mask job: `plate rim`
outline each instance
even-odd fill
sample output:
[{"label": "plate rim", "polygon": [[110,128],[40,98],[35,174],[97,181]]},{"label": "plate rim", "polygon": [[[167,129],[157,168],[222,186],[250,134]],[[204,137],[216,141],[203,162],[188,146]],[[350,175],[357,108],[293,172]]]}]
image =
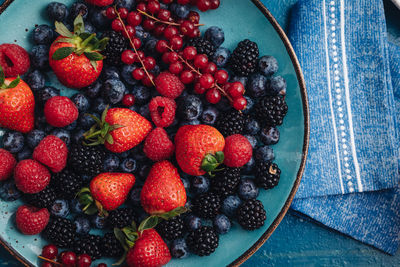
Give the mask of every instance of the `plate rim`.
[{"label": "plate rim", "polygon": [[[304,129],[302,156],[299,168],[293,186],[285,203],[278,215],[269,227],[253,245],[241,255],[227,266],[232,267],[239,266],[252,256],[268,239],[276,229],[286,214],[291,204],[298,189],[304,170],[308,153],[309,139],[310,132],[309,125],[309,112],[308,99],[304,77],[301,68],[300,64],[293,48],[286,34],[273,15],[260,0],[249,0],[260,10],[276,31],[284,44],[287,52],[290,58],[296,73],[297,80],[299,84],[302,104],[303,109]],[[3,237],[0,236],[0,244],[15,258],[25,266],[30,267],[30,266],[35,267],[27,259],[5,241]],[[15,0],[5,0],[4,2],[0,7],[0,16],[13,1]]]}]

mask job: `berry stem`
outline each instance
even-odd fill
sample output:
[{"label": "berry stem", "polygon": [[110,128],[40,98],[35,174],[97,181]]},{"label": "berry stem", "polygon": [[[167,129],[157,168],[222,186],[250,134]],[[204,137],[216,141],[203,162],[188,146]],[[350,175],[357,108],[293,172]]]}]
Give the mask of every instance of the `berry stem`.
[{"label": "berry stem", "polygon": [[39,258],[46,261],[50,262],[57,265],[63,265],[60,263],[52,260],[39,255],[38,258]]},{"label": "berry stem", "polygon": [[131,46],[136,54],[139,61],[142,66],[143,69],[153,85],[154,87],[155,85],[155,84],[153,80],[149,74],[145,66],[143,61],[139,56],[138,52],[129,34],[126,28],[126,26],[117,9],[115,5],[114,8],[114,9],[118,18],[118,20],[122,23],[123,29],[125,33],[129,40]]},{"label": "berry stem", "polygon": [[[178,26],[179,26],[181,25],[175,22],[164,21],[157,18],[141,10],[137,9],[137,11],[143,15],[156,21],[157,22],[169,25]],[[194,24],[194,26],[203,26],[206,24]]]}]

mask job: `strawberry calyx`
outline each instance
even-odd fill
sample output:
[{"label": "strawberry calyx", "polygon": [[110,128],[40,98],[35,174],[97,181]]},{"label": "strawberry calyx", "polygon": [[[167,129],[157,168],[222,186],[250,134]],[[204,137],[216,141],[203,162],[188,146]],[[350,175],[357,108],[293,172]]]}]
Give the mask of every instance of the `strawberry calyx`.
[{"label": "strawberry calyx", "polygon": [[216,169],[224,162],[224,158],[225,158],[223,151],[219,151],[214,154],[208,153],[210,154],[205,155],[205,156],[202,161],[201,165],[201,169],[207,172],[210,176],[214,176],[213,173],[221,170],[223,169]]},{"label": "strawberry calyx", "polygon": [[19,84],[20,78],[18,75],[17,78],[10,83],[9,84],[5,84],[5,74],[2,67],[0,65],[0,91],[4,89],[9,89],[14,88]]},{"label": "strawberry calyx", "polygon": [[77,193],[79,203],[83,206],[82,210],[85,214],[89,215],[93,215],[97,213],[102,217],[107,217],[108,213],[103,207],[99,201],[95,200],[91,194],[90,190],[88,187],[84,187]]},{"label": "strawberry calyx", "polygon": [[103,112],[101,118],[97,118],[97,117],[91,114],[86,114],[95,120],[96,124],[93,125],[88,131],[83,134],[85,140],[89,141],[89,143],[85,142],[84,143],[85,145],[90,146],[94,146],[98,145],[103,144],[106,142],[110,143],[108,144],[113,144],[114,142],[113,138],[110,132],[119,128],[125,127],[126,126],[116,124],[112,125],[111,125],[105,121],[106,116],[109,109],[108,105]]},{"label": "strawberry calyx", "polygon": [[90,62],[95,69],[97,68],[97,61],[102,60],[104,57],[99,52],[105,49],[108,43],[109,39],[107,37],[100,40],[97,38],[95,33],[92,34],[85,32],[83,17],[79,14],[74,21],[74,32],[69,31],[67,27],[63,23],[56,21],[55,24],[55,31],[61,35],[61,38],[55,42],[64,42],[69,43],[74,45],[70,47],[62,47],[58,49],[53,53],[52,58],[54,60],[60,60],[65,58],[74,53],[79,56],[83,54],[90,60]]}]

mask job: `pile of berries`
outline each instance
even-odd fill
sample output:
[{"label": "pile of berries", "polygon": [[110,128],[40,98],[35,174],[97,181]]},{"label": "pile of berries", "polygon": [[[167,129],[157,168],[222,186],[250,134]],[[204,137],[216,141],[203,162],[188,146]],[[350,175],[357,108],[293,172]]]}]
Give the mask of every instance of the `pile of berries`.
[{"label": "pile of berries", "polygon": [[[27,203],[18,208],[15,218],[17,227],[25,235],[41,234],[51,245],[46,246],[39,257],[43,259],[43,266],[90,266],[91,262],[108,257],[125,260],[128,266],[162,266],[172,258],[185,258],[191,253],[207,257],[219,247],[220,235],[228,233],[235,222],[247,231],[263,227],[267,215],[262,202],[257,199],[260,189],[269,190],[278,185],[281,171],[274,161],[273,145],[280,140],[279,128],[287,113],[285,78],[277,75],[278,61],[272,56],[261,56],[257,44],[247,39],[240,41],[232,51],[222,46],[225,39],[224,30],[215,26],[209,27],[201,34],[200,14],[189,9],[194,5],[201,11],[218,8],[220,0],[123,0],[87,0],[68,7],[61,3],[53,2],[46,7],[47,16],[56,26],[39,25],[34,28],[32,36],[34,44],[29,54],[17,44],[0,44],[0,127],[8,129],[1,140],[0,159],[0,198],[4,201],[14,201],[21,198]],[[60,96],[60,89],[47,85],[47,71],[53,71],[62,84],[77,91],[70,97]],[[102,235],[92,235],[91,229],[101,229]],[[14,107],[15,98],[22,106]],[[58,255],[58,248],[68,250]]]}]

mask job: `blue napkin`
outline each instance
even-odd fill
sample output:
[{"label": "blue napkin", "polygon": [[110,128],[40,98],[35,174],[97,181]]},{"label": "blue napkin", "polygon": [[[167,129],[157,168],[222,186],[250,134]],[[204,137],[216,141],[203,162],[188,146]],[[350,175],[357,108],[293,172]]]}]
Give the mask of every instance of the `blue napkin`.
[{"label": "blue napkin", "polygon": [[335,0],[300,0],[292,9],[289,37],[299,59],[306,81],[310,110],[310,142],[308,158],[302,182],[292,208],[331,228],[392,254],[398,249],[400,228],[400,190],[394,188],[398,187],[400,179],[399,170],[399,145],[400,127],[396,126],[400,118],[400,101],[395,97],[400,97],[400,49],[388,43],[384,13],[382,0],[359,0],[355,1]]}]

